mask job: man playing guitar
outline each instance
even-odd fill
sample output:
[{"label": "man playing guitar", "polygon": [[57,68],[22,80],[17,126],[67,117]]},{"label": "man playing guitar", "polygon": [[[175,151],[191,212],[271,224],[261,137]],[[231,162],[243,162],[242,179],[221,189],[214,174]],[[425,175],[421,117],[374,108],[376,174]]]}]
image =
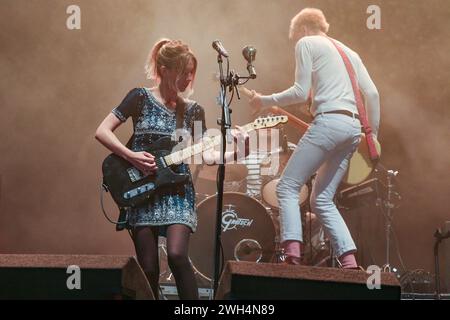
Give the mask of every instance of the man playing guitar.
[{"label": "man playing guitar", "polygon": [[378,92],[358,54],[339,42],[327,36],[329,26],[323,13],[319,9],[306,8],[299,12],[291,21],[289,38],[296,42],[295,53],[296,62],[295,81],[294,85],[285,91],[271,95],[263,96],[253,91],[253,96],[249,103],[257,113],[261,108],[275,105],[282,106],[306,102],[313,91],[311,110],[314,117],[312,124],[300,140],[283,173],[276,190],[280,205],[281,239],[286,256],[285,262],[292,264],[300,264],[300,243],[302,239],[302,231],[299,210],[299,190],[313,174],[317,172],[311,195],[311,209],[318,216],[329,236],[335,254],[343,268],[357,268],[355,256],[356,247],[350,233],[333,200],[337,188],[346,172],[350,158],[359,145],[361,137],[361,124],[354,91],[351,80],[338,50],[342,50],[349,59],[356,75],[357,84],[364,96],[369,120],[373,136],[377,136],[379,124],[379,97]]}]

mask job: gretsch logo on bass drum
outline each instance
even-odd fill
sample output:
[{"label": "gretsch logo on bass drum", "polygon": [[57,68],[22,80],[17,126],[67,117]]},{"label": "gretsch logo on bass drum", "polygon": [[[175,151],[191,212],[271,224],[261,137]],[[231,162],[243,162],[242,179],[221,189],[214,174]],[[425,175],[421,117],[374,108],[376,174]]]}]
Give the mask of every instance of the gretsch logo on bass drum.
[{"label": "gretsch logo on bass drum", "polygon": [[239,218],[237,212],[233,209],[233,205],[229,205],[228,209],[222,212],[222,232],[225,232],[229,230],[237,229],[238,226],[243,227],[250,227],[253,222],[253,219],[251,219]]}]

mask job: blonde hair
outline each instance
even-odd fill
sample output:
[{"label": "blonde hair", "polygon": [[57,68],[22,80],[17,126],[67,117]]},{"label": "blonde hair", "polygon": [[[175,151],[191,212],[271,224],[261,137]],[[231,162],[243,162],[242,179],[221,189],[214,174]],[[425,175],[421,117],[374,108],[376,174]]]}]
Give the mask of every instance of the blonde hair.
[{"label": "blonde hair", "polygon": [[308,28],[312,31],[316,32],[321,31],[327,33],[329,29],[329,25],[323,13],[320,9],[312,8],[305,8],[299,12],[296,16],[292,18],[290,26],[289,37],[292,40],[300,30],[302,26],[306,26]]},{"label": "blonde hair", "polygon": [[[145,71],[147,78],[157,83],[161,80],[161,67],[165,67],[170,70],[175,70],[178,74],[176,81],[185,71],[189,63],[192,62],[194,66],[193,71],[193,76],[195,77],[197,66],[197,60],[194,54],[188,45],[179,40],[160,39],[152,48],[147,59],[145,67]],[[171,85],[175,91],[178,91],[176,83],[172,83]]]}]

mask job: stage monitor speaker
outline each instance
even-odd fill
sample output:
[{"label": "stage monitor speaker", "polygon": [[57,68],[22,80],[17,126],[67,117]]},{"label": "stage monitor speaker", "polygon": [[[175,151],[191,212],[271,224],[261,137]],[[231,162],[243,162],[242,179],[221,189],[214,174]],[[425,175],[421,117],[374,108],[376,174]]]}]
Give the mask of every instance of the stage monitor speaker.
[{"label": "stage monitor speaker", "polygon": [[313,300],[336,299],[369,300],[373,299],[390,300],[400,300],[401,294],[401,286],[393,274],[381,272],[381,289],[369,289],[366,282],[371,274],[358,270],[348,270],[333,268],[325,268],[266,263],[239,262],[229,261],[221,277],[215,299],[224,300],[261,299],[280,300]]},{"label": "stage monitor speaker", "polygon": [[52,255],[30,254],[2,254],[0,258],[0,299],[106,299],[138,299],[155,300],[144,273],[134,257],[107,255]]}]

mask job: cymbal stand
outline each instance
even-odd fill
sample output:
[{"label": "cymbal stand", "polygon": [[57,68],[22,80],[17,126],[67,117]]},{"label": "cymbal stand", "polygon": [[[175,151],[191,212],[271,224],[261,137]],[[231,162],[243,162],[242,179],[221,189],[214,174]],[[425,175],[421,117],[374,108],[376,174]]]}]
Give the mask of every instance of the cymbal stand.
[{"label": "cymbal stand", "polygon": [[392,211],[395,207],[394,203],[392,202],[393,198],[394,191],[393,190],[394,186],[393,182],[393,178],[398,175],[398,171],[387,170],[387,198],[384,204],[386,210],[385,220],[386,252],[386,262],[382,268],[383,272],[392,272],[390,261],[390,240],[392,225],[392,221],[393,217],[392,215]]}]

